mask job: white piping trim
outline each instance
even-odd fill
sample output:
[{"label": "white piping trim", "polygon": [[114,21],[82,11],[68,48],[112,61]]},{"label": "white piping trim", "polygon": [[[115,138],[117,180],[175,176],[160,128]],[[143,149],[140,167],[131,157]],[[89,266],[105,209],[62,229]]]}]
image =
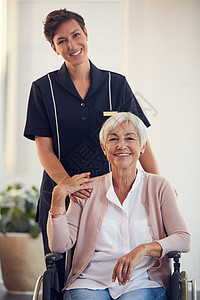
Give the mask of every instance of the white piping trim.
[{"label": "white piping trim", "polygon": [[109,75],[109,99],[110,111],[112,111],[112,104],[111,91],[111,73],[109,72],[108,71]]},{"label": "white piping trim", "polygon": [[60,161],[60,142],[59,133],[58,122],[57,113],[55,99],[53,89],[52,82],[49,74],[48,73],[48,77],[50,85],[50,86],[52,97],[53,104],[54,108],[55,119],[56,125],[57,141],[58,145],[58,158]]}]

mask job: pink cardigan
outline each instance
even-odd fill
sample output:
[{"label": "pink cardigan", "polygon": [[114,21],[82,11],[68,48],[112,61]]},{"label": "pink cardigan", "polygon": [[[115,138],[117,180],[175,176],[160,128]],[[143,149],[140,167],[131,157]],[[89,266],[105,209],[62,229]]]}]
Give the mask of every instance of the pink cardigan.
[{"label": "pink cardigan", "polygon": [[[76,242],[76,248],[73,259],[72,268],[67,280],[66,287],[78,277],[88,264],[95,250],[103,218],[107,209],[109,201],[105,196],[110,186],[106,186],[105,175],[94,179],[94,187],[91,196],[86,200],[81,200],[77,203],[71,202],[66,215],[56,218],[48,217],[47,229],[50,251],[63,253],[71,248]],[[153,240],[159,242],[163,249],[161,258],[157,260],[154,266],[148,270],[149,278],[159,283],[167,290],[170,271],[168,259],[165,255],[171,251],[175,251],[188,252],[190,247],[190,235],[187,230],[186,226],[177,206],[174,190],[166,179],[162,177],[144,172],[144,184],[142,194],[142,202],[148,215],[148,223]],[[164,227],[168,235],[166,238]]]}]

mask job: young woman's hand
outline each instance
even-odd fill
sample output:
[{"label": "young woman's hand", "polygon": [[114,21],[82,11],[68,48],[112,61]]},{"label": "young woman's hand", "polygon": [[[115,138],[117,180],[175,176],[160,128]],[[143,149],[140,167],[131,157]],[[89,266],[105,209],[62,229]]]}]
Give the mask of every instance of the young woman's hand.
[{"label": "young woman's hand", "polygon": [[[90,184],[90,188],[86,189],[82,189],[72,194],[70,194],[70,199],[74,201],[75,202],[77,202],[76,197],[83,199],[86,199],[90,197],[91,193],[93,188],[92,189],[92,184]],[[91,173],[87,173],[85,174],[90,174]],[[88,176],[88,178],[90,178],[89,175]]]},{"label": "young woman's hand", "polygon": [[60,181],[58,185],[54,187],[53,192],[52,198],[51,211],[56,212],[60,209],[65,207],[65,200],[66,196],[70,195],[79,191],[86,190],[92,191],[92,185],[93,179],[89,178],[90,174],[88,171],[88,173],[78,174],[71,177],[67,176],[66,176]]},{"label": "young woman's hand", "polygon": [[67,195],[70,195],[79,192],[79,193],[83,190],[90,190],[92,189],[92,185],[93,179],[90,178],[90,173],[88,172],[89,173],[84,173],[75,175],[71,177],[66,177],[61,180],[58,185],[59,189]]}]

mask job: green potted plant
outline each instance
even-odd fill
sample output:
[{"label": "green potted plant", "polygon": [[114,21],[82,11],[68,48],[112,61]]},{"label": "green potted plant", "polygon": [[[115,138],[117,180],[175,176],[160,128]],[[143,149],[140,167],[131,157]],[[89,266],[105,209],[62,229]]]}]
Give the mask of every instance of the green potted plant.
[{"label": "green potted plant", "polygon": [[35,221],[36,213],[37,199],[39,198],[39,194],[38,189],[34,186],[31,187],[31,189],[27,189],[21,184],[14,184],[7,187],[5,191],[0,192],[0,196],[1,200],[0,201],[1,216],[0,223],[0,231],[5,234],[8,232],[30,233],[30,234],[34,239],[39,235],[40,231],[39,227]]},{"label": "green potted plant", "polygon": [[22,292],[33,291],[37,278],[45,269],[41,235],[39,226],[35,221],[37,205],[39,194],[38,189],[34,186],[28,189],[21,184],[17,184],[9,185],[4,191],[0,192],[0,249],[1,267],[3,280],[7,290],[14,292]]}]

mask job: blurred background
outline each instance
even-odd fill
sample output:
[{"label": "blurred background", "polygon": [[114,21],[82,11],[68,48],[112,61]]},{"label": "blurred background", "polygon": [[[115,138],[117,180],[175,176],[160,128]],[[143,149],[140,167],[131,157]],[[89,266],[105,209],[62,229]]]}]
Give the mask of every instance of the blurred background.
[{"label": "blurred background", "polygon": [[179,205],[192,237],[190,254],[182,254],[182,269],[186,269],[190,279],[196,278],[198,290],[200,290],[200,220],[199,216],[200,208],[200,177],[199,173],[200,165],[199,151],[200,109],[200,0],[109,0],[74,1],[32,0],[1,0],[0,75],[0,190],[10,183],[17,182],[23,182],[29,186],[33,184],[40,185],[42,170],[36,151],[34,142],[27,140],[23,136],[28,97],[32,81],[55,69],[59,69],[62,63],[62,59],[54,53],[43,35],[43,22],[47,14],[52,10],[65,7],[81,14],[85,19],[89,37],[89,58],[97,67],[118,72],[126,76],[131,87],[152,125],[148,130],[148,135],[160,167],[161,174],[167,177],[177,191]]}]

